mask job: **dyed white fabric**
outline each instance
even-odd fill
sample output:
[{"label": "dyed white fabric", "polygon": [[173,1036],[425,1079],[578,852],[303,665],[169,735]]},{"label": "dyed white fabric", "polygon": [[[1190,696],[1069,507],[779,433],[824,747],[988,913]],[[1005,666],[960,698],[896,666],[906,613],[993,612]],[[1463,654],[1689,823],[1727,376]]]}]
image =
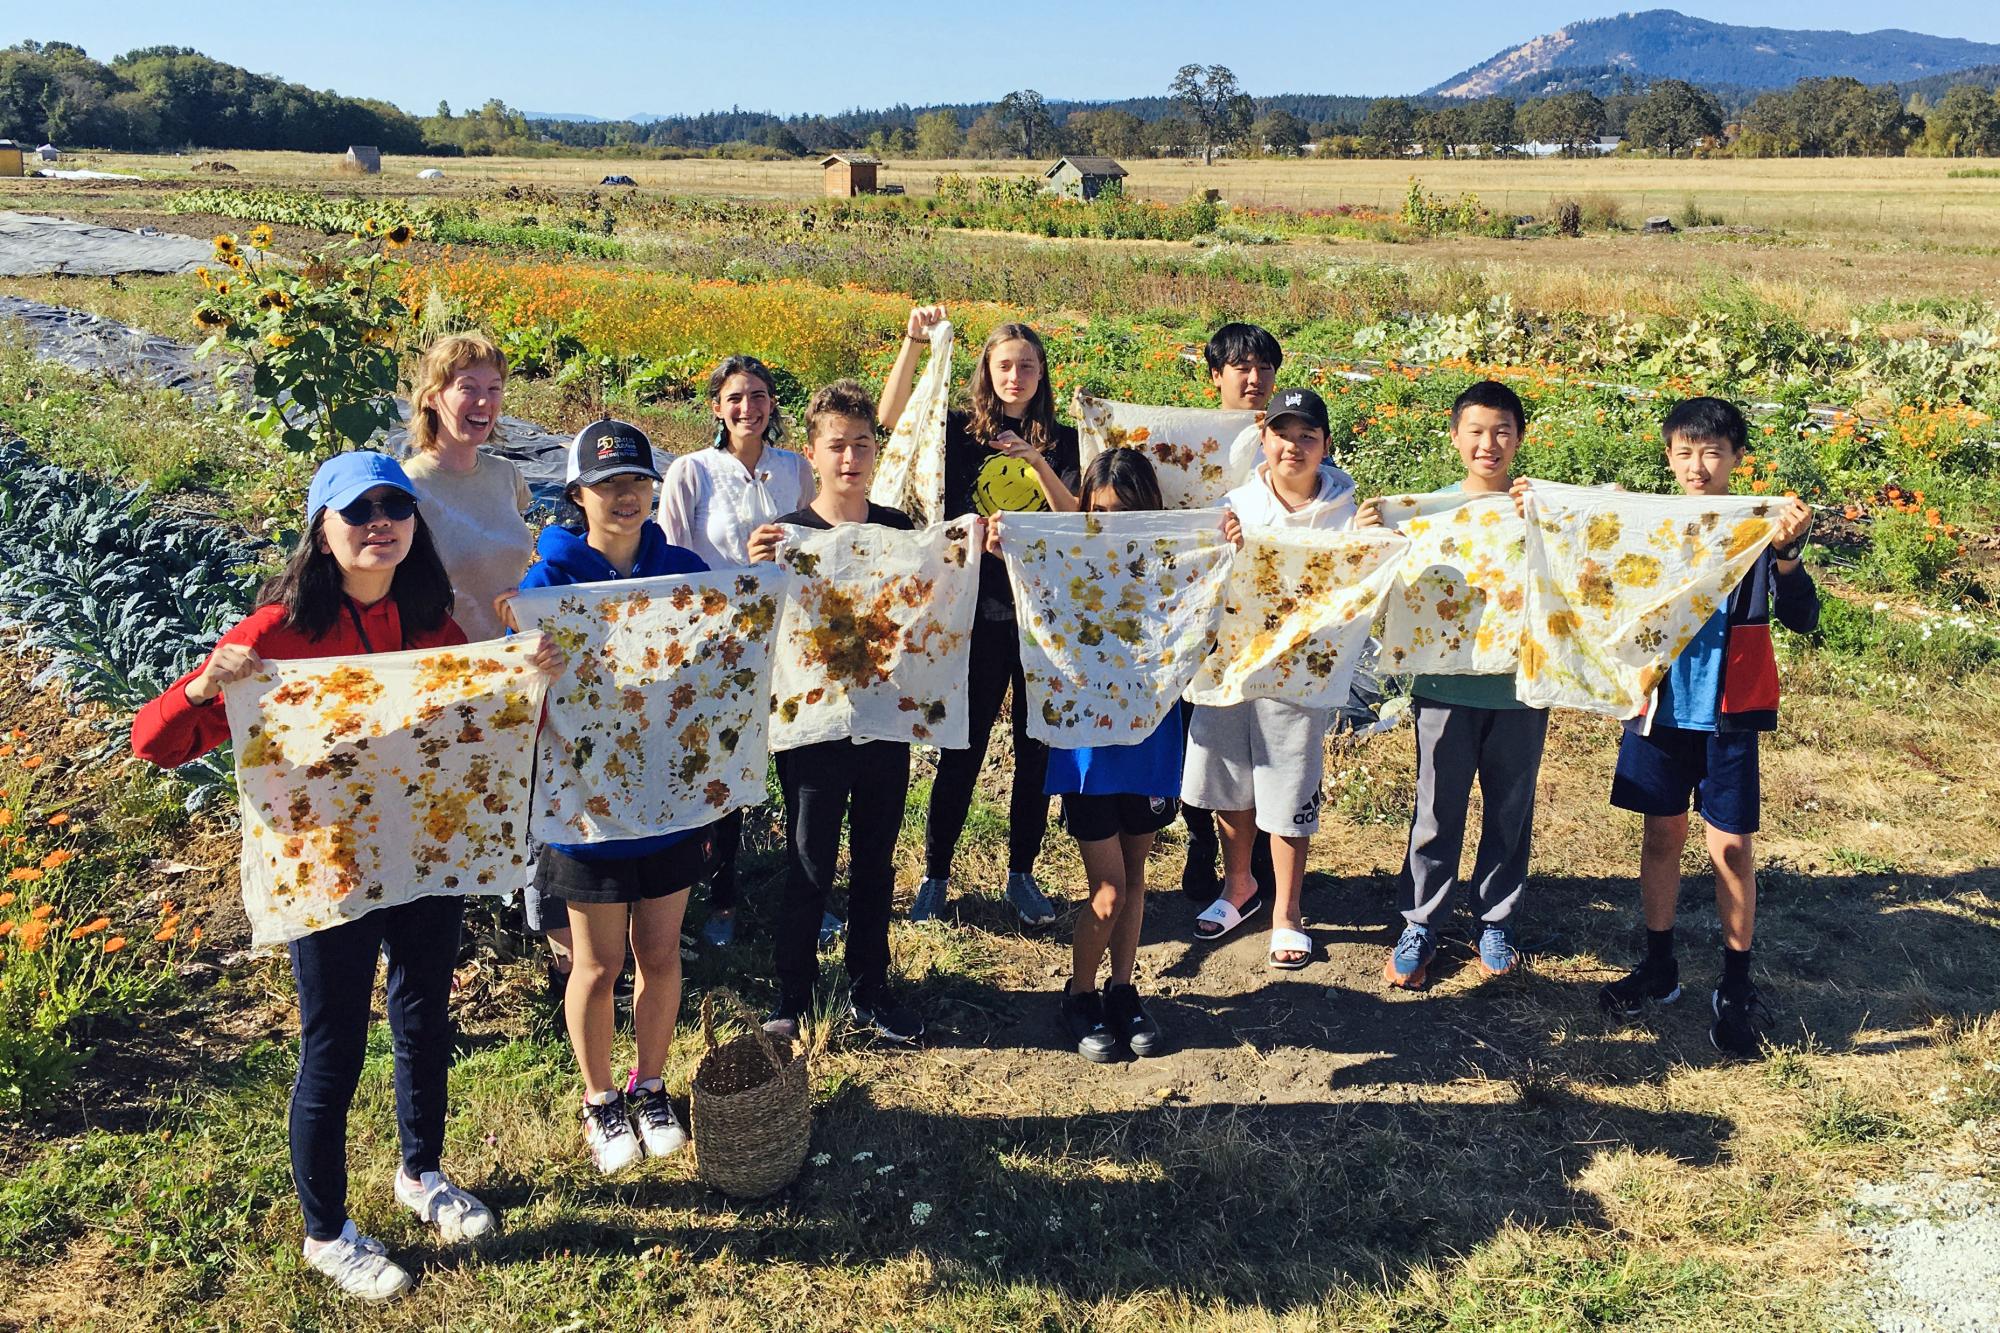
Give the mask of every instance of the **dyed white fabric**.
[{"label": "dyed white fabric", "polygon": [[1030,735],[1058,748],[1130,744],[1145,740],[1179,699],[1198,670],[1214,633],[1234,550],[1219,530],[1220,514],[1210,511],[1071,514],[1008,514],[1001,520],[1002,548],[1015,597]]},{"label": "dyed white fabric", "polygon": [[1258,698],[1275,699],[1308,708],[1329,710],[1346,702],[1352,678],[1376,614],[1389,590],[1409,544],[1402,536],[1377,530],[1347,531],[1269,529],[1246,532],[1243,549],[1236,553],[1224,595],[1215,648],[1202,665],[1186,696],[1197,705],[1227,706]]},{"label": "dyed white fabric", "polygon": [[1407,537],[1409,543],[1384,610],[1378,659],[1384,671],[1438,674],[1513,674],[1518,662],[1526,589],[1525,570],[1526,528],[1509,495],[1446,493],[1384,497],[1379,503],[1385,524]]},{"label": "dyed white fabric", "polygon": [[951,380],[953,329],[949,321],[941,321],[932,327],[930,356],[890,436],[880,452],[869,495],[875,504],[904,510],[922,521],[944,521],[944,465],[947,412]]},{"label": "dyed white fabric", "polygon": [[762,801],[767,764],[771,658],[784,575],[737,570],[522,590],[514,605],[520,624],[549,634],[568,654],[567,672],[551,687],[538,756],[538,780],[531,831],[543,843],[583,844],[648,837],[704,826],[729,811]]},{"label": "dyed white fabric", "polygon": [[706,447],[676,457],[666,470],[660,490],[657,519],[669,542],[695,552],[712,570],[745,565],[749,533],[811,502],[817,487],[809,464],[800,453],[766,444],[753,471],[725,449]]},{"label": "dyed white fabric", "polygon": [[792,577],[783,600],[772,674],[770,745],[775,752],[831,740],[922,743],[960,749],[968,743],[967,693],[969,640],[977,604],[978,557],[973,548],[975,521],[963,519],[907,532],[872,523],[844,523],[827,530],[788,527],[777,561]]},{"label": "dyed white fabric", "polygon": [[267,662],[262,672],[226,686],[222,695],[232,735],[242,829],[241,888],[255,946],[279,944],[387,907],[434,895],[511,895],[526,867],[531,751],[547,680],[530,662],[539,640],[531,636],[442,649]]},{"label": "dyed white fabric", "polygon": [[1073,401],[1081,462],[1085,467],[1100,453],[1111,448],[1132,448],[1143,454],[1153,465],[1167,509],[1204,509],[1218,506],[1229,491],[1246,481],[1259,458],[1254,449],[1245,457],[1235,447],[1248,429],[1253,435],[1260,414],[1254,411],[1142,405],[1096,398],[1077,390]]},{"label": "dyed white fabric", "polygon": [[1636,717],[1671,662],[1716,611],[1770,542],[1777,502],[1758,497],[1650,496],[1539,482],[1528,491],[1526,545],[1527,590],[1516,694],[1525,704],[1576,708],[1618,719]]}]

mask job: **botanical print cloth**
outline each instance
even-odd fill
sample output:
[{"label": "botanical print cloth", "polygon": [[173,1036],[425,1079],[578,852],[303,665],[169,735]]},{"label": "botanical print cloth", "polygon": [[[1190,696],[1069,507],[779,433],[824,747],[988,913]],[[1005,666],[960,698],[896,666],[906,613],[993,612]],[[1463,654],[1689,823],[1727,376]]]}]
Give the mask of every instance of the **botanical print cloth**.
[{"label": "botanical print cloth", "polygon": [[772,675],[770,748],[778,752],[829,740],[889,741],[963,748],[968,742],[967,684],[969,639],[977,606],[978,558],[973,546],[977,524],[968,518],[911,532],[870,523],[845,523],[823,531],[789,527],[778,562],[792,576],[782,605]]},{"label": "botanical print cloth", "polygon": [[1440,674],[1514,673],[1517,664],[1526,591],[1524,576],[1526,528],[1510,496],[1451,493],[1386,497],[1379,502],[1384,522],[1408,538],[1408,547],[1400,563],[1396,583],[1385,603],[1378,658],[1382,671]]},{"label": "botanical print cloth", "polygon": [[1379,530],[1271,530],[1246,531],[1243,549],[1236,553],[1224,595],[1216,646],[1196,676],[1186,697],[1198,705],[1229,706],[1253,698],[1276,698],[1311,708],[1330,709],[1345,703],[1362,648],[1409,544],[1402,536]]},{"label": "botanical print cloth", "polygon": [[254,946],[276,945],[416,898],[444,894],[509,895],[524,879],[527,855],[530,755],[547,681],[529,660],[539,641],[531,637],[439,649],[267,662],[261,672],[226,686],[223,693],[234,749],[243,840],[239,877]]},{"label": "botanical print cloth", "polygon": [[1757,497],[1653,496],[1538,482],[1527,492],[1527,591],[1517,690],[1521,702],[1536,706],[1565,706],[1621,719],[1637,716],[1668,667],[1770,543],[1775,502]]},{"label": "botanical print cloth", "polygon": [[949,517],[944,514],[944,464],[947,410],[951,379],[953,326],[942,320],[931,329],[929,358],[889,438],[881,450],[869,497],[876,504],[905,510],[923,521],[940,522]]},{"label": "botanical print cloth", "polygon": [[726,812],[764,800],[772,650],[785,575],[739,570],[524,589],[514,603],[520,625],[549,633],[568,655],[568,668],[549,690],[548,715],[540,740],[532,834],[543,843],[580,844],[648,837],[707,825]]},{"label": "botanical print cloth", "polygon": [[1218,506],[1227,492],[1245,481],[1258,458],[1231,460],[1232,445],[1260,419],[1255,411],[1141,405],[1096,398],[1078,391],[1073,400],[1082,465],[1087,466],[1096,455],[1110,448],[1129,447],[1140,451],[1153,464],[1167,509],[1200,509]]},{"label": "botanical print cloth", "polygon": [[1008,515],[1001,520],[1002,549],[1015,595],[1030,735],[1058,748],[1131,744],[1145,740],[1184,693],[1209,648],[1234,552],[1213,511]]}]

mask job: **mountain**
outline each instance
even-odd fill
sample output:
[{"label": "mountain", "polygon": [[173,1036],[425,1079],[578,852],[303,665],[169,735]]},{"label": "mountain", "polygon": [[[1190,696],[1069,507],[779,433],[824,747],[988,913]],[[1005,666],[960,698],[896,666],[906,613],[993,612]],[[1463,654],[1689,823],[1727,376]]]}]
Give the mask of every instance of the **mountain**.
[{"label": "mountain", "polygon": [[1867,83],[1903,83],[1974,66],[2000,63],[2000,45],[1888,29],[1862,34],[1737,26],[1696,18],[1670,10],[1655,10],[1575,23],[1508,49],[1426,91],[1434,95],[1469,98],[1495,94],[1536,95],[1573,81],[1573,73],[1591,71],[1584,83],[1595,83],[1607,67],[1621,71],[1641,85],[1653,79],[1676,78],[1707,85],[1727,84],[1760,89],[1789,87],[1801,78],[1845,75]]}]

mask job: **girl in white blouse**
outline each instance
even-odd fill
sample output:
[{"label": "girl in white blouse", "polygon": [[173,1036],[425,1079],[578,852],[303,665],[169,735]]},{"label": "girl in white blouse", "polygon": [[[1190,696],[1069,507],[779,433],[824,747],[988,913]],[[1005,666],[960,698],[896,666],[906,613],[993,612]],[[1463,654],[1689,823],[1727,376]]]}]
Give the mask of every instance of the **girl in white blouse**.
[{"label": "girl in white blouse", "polygon": [[[664,473],[657,518],[670,543],[695,551],[713,570],[748,564],[747,543],[751,531],[809,504],[815,496],[814,476],[804,456],[779,446],[784,434],[772,372],[754,356],[738,355],[725,358],[708,377],[708,400],[717,424],[713,447],[679,456]],[[735,861],[742,823],[742,813],[736,810],[715,825],[716,866],[710,886],[710,915],[702,936],[718,948],[734,941],[736,896]]]}]

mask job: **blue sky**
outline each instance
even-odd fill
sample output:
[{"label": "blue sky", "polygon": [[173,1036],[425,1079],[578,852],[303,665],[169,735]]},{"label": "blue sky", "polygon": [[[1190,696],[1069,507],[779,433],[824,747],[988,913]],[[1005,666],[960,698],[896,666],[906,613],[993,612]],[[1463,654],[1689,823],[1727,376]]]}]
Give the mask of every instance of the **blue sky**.
[{"label": "blue sky", "polygon": [[[1622,7],[1577,0],[1338,4],[1320,0],[1264,7],[1238,0],[1091,3],[1087,0],[898,0],[891,4],[750,0],[692,5],[631,0],[458,0],[342,0],[338,3],[162,3],[158,0],[91,0],[37,6],[0,4],[0,45],[27,38],[71,41],[101,59],[145,45],[182,45],[265,74],[428,112],[443,98],[456,109],[494,97],[529,110],[618,116],[741,107],[782,113],[992,99],[1028,86],[1053,99],[1158,95],[1183,62],[1227,64],[1248,91],[1387,94],[1428,87],[1501,49],[1579,19],[1615,15]],[[1866,31],[1886,26],[2000,43],[2000,5],[1990,0],[1906,0],[1891,9],[1874,0],[1773,0],[1767,3],[1679,3],[1681,11],[1727,23]]]}]

